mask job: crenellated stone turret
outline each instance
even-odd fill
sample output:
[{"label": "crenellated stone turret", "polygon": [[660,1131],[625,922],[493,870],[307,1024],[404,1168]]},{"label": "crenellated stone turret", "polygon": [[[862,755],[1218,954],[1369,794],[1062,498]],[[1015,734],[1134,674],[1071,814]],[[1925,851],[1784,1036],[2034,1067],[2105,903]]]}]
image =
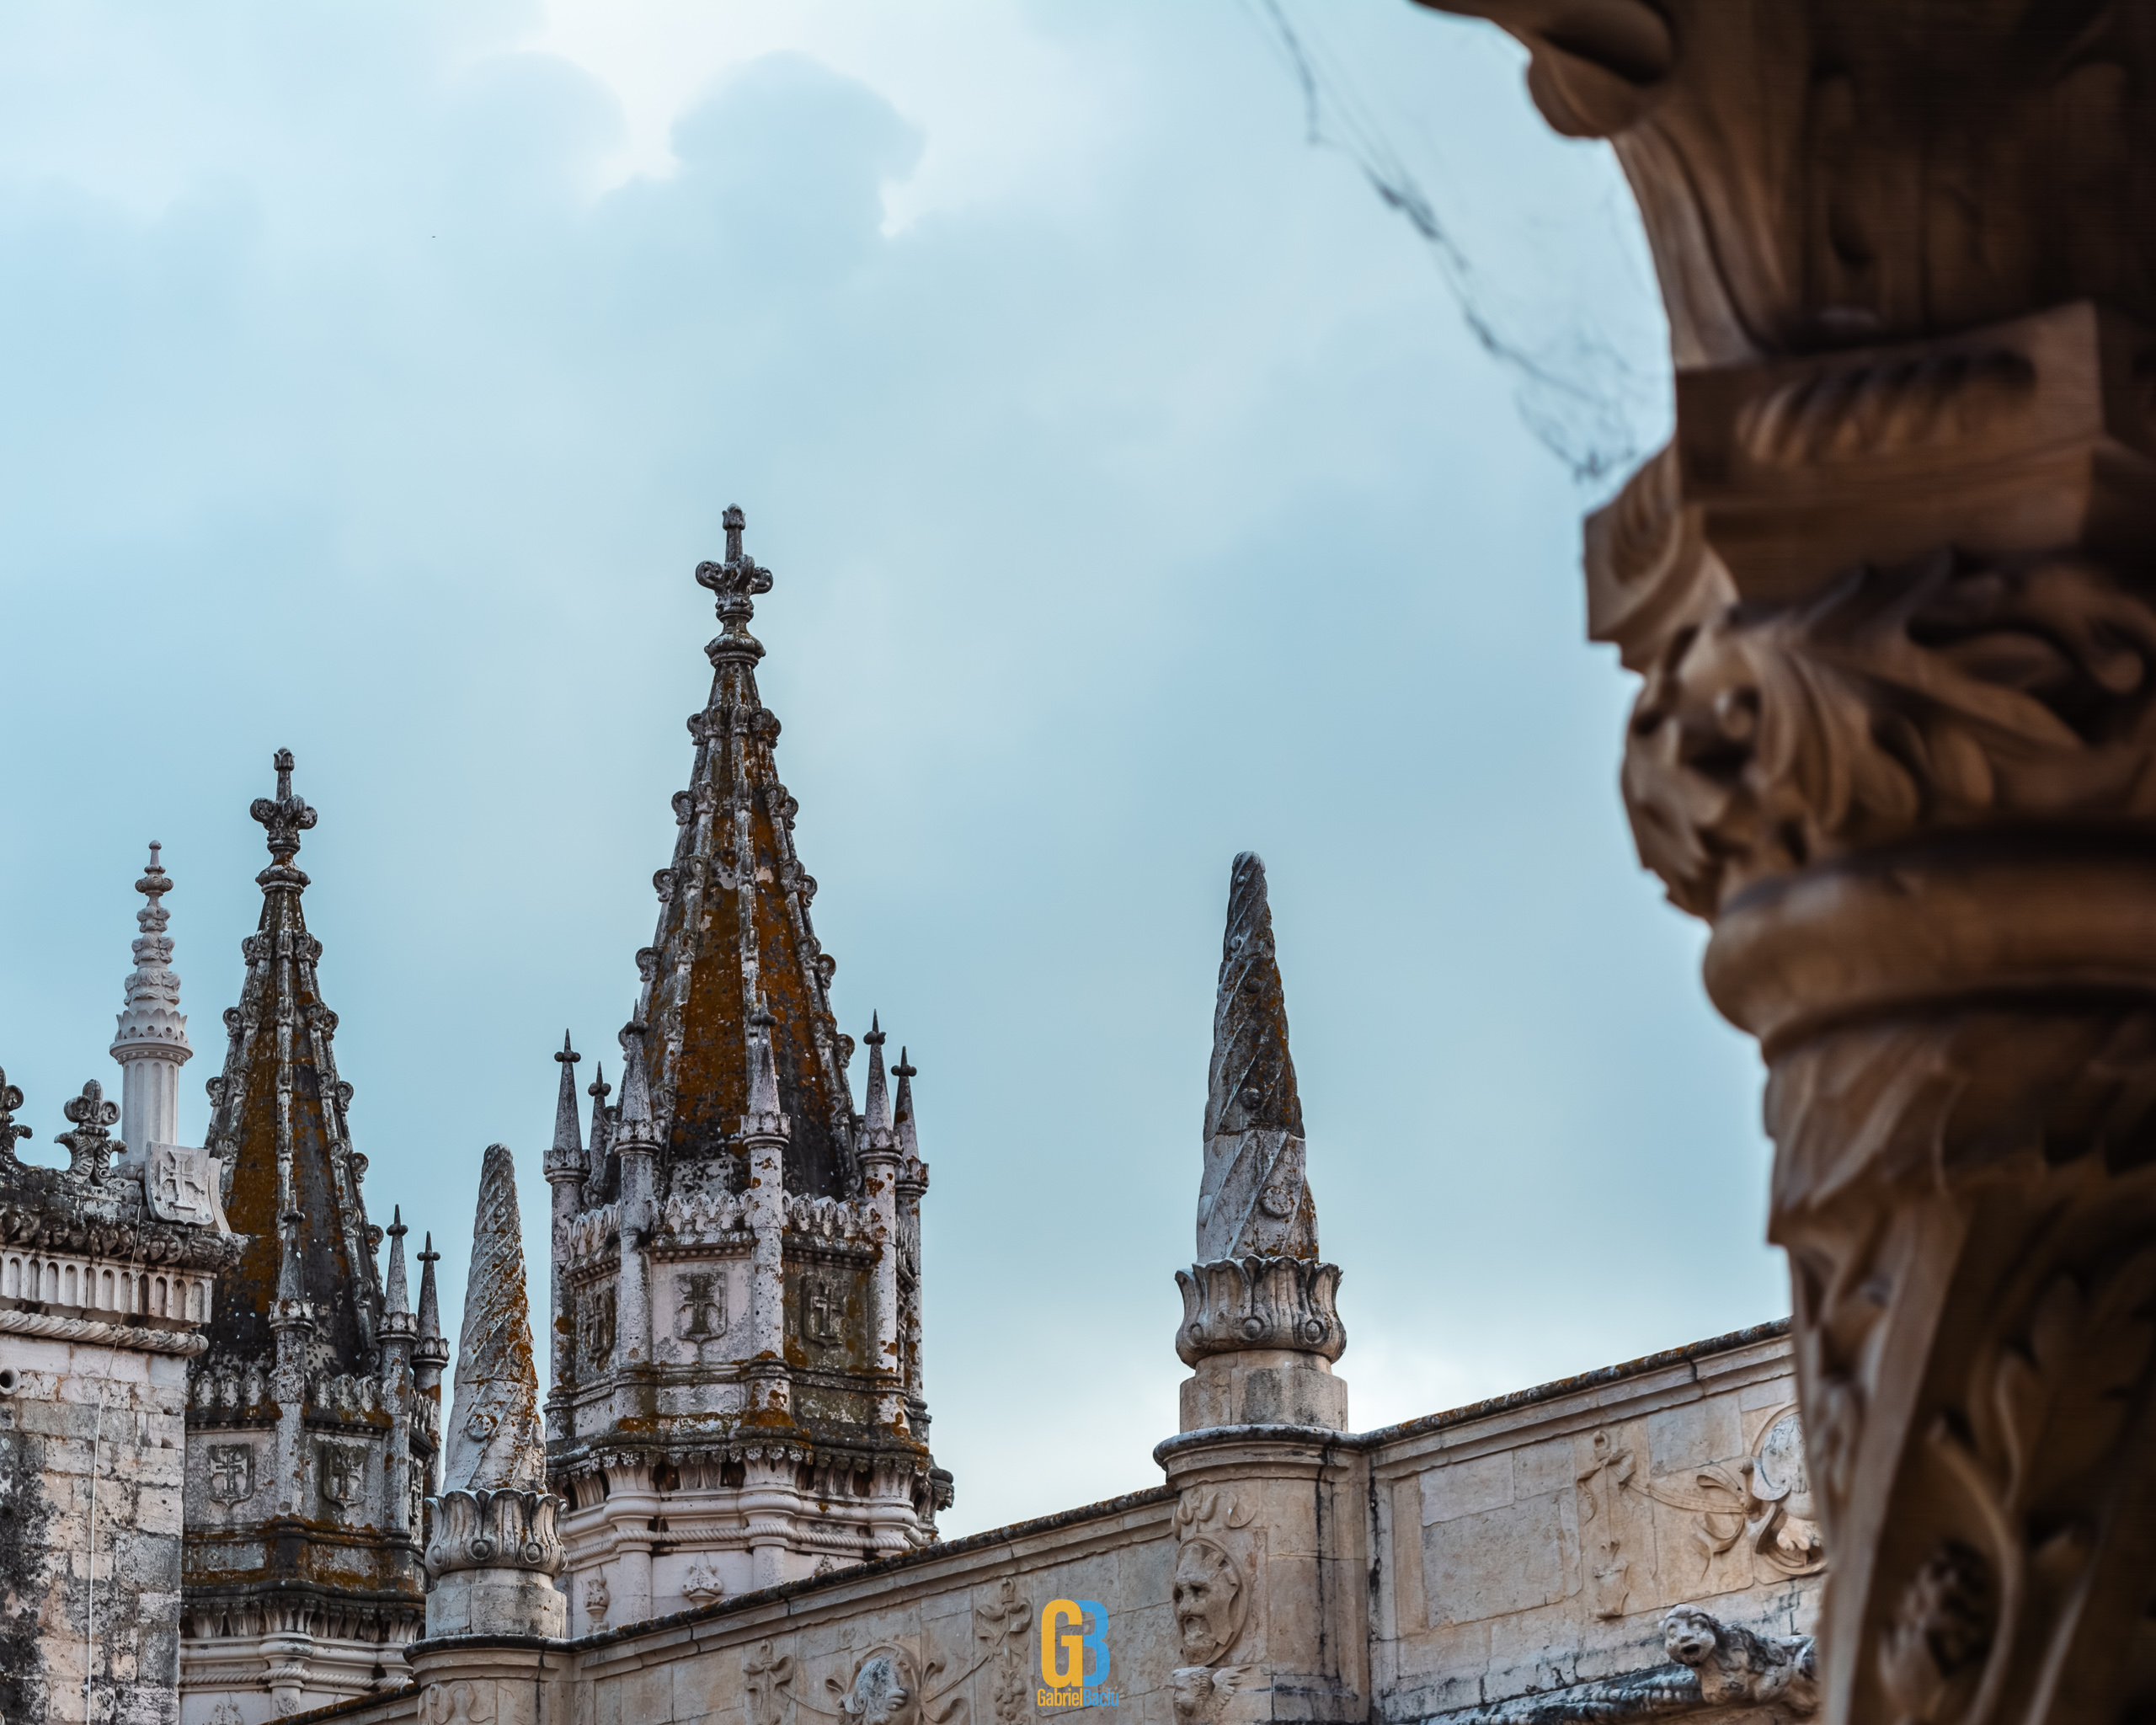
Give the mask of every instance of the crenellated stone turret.
[{"label": "crenellated stone turret", "polygon": [[654,943],[637,955],[641,986],[623,1047],[617,1107],[597,1083],[580,1183],[572,1178],[569,1132],[560,1130],[547,1169],[556,1191],[557,1366],[549,1409],[549,1482],[566,1498],[574,1629],[581,1632],[923,1546],[951,1489],[925,1445],[927,1415],[919,1367],[919,1205],[927,1179],[914,1140],[909,1068],[894,1119],[876,1023],[871,1033],[867,1113],[857,1115],[846,1074],[855,1045],[838,1031],[829,995],[835,964],[818,942],[809,909],[817,888],[792,846],[796,803],[779,779],[772,749],[781,726],[758,695],[755,670],[765,651],[747,627],[772,575],[744,550],[742,512],[727,510],[725,559],[699,565],[696,579],[713,595],[722,631],[705,649],[713,670],[709,699],[688,721],[696,755],[688,788],[674,798],[678,831],[671,863],[654,877],[660,904]]}]

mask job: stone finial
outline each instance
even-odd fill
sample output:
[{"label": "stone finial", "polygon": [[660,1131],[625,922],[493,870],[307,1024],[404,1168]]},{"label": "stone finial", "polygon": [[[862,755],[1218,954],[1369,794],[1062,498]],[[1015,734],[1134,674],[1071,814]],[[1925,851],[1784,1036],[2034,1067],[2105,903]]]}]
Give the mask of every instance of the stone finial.
[{"label": "stone finial", "polygon": [[453,1417],[446,1440],[445,1483],[455,1489],[528,1489],[540,1485],[543,1477],[537,1383],[526,1292],[526,1271],[513,1161],[507,1146],[488,1146],[483,1156],[465,1307],[455,1365]]},{"label": "stone finial", "polygon": [[612,1147],[621,1150],[632,1149],[656,1150],[656,1127],[653,1118],[643,1043],[647,1027],[640,1022],[631,1021],[619,1034],[625,1060],[621,1102],[613,1125]]},{"label": "stone finial", "polygon": [[[1345,1429],[1345,1386],[1328,1370],[1345,1348],[1345,1335],[1334,1304],[1339,1269],[1319,1260],[1315,1205],[1305,1178],[1303,1127],[1262,859],[1246,852],[1234,859],[1216,1005],[1196,1236],[1198,1262],[1177,1277],[1186,1309],[1175,1343],[1180,1358],[1199,1370],[1182,1392],[1184,1430],[1237,1423],[1288,1423]],[[1246,1356],[1283,1353],[1302,1359],[1286,1366],[1252,1365]]]},{"label": "stone finial", "polygon": [[585,1170],[585,1157],[578,1112],[574,1067],[582,1057],[574,1049],[569,1033],[565,1030],[563,1049],[553,1056],[561,1067],[554,1135],[545,1164],[546,1177],[551,1181],[582,1179]]},{"label": "stone finial", "polygon": [[901,1151],[909,1160],[918,1160],[918,1146],[910,1081],[918,1071],[910,1065],[907,1049],[902,1044],[900,1060],[892,1070],[892,1076],[898,1080],[894,1109],[894,1129]]},{"label": "stone finial", "polygon": [[513,1160],[509,1149],[497,1143],[484,1151],[444,1471],[445,1489],[433,1504],[431,1532],[424,1560],[435,1584],[428,1599],[427,1632],[561,1635],[565,1623],[565,1605],[550,1579],[562,1569],[566,1552],[554,1525],[558,1502],[543,1491],[542,1435]]},{"label": "stone finial", "polygon": [[267,844],[274,860],[275,869],[267,872],[284,884],[303,887],[307,883],[303,875],[289,881],[281,880],[279,871],[297,877],[299,872],[291,868],[291,859],[300,849],[299,834],[316,826],[318,813],[293,793],[291,782],[296,759],[289,749],[277,749],[272,761],[276,774],[276,798],[256,798],[251,805],[251,817],[265,827]]},{"label": "stone finial", "polygon": [[34,1135],[33,1130],[15,1121],[14,1112],[24,1105],[24,1098],[22,1089],[7,1081],[4,1069],[0,1069],[0,1161],[15,1162],[14,1145],[20,1140]]},{"label": "stone finial", "polygon": [[771,1040],[775,1018],[760,998],[749,1020],[749,1054],[750,1073],[749,1116],[759,1121],[776,1121],[782,1112],[776,1079],[776,1063]]},{"label": "stone finial", "polygon": [[745,516],[738,506],[728,506],[722,516],[726,538],[726,556],[723,562],[703,561],[697,565],[695,579],[714,594],[716,612],[724,626],[722,634],[707,645],[706,652],[715,669],[729,660],[751,665],[763,656],[764,649],[747,631],[746,625],[753,616],[753,596],[771,590],[772,571],[757,563],[742,547]]},{"label": "stone finial", "polygon": [[389,1242],[388,1263],[386,1276],[385,1314],[392,1317],[410,1316],[403,1241],[409,1230],[401,1222],[401,1205],[392,1207],[392,1222],[385,1231]]},{"label": "stone finial", "polygon": [[417,1256],[421,1267],[421,1283],[418,1316],[419,1336],[423,1344],[441,1341],[437,1288],[435,1267],[441,1256],[432,1248],[430,1230],[424,1236],[423,1250]]},{"label": "stone finial", "polygon": [[863,1039],[871,1052],[862,1116],[862,1150],[894,1146],[889,1096],[882,1048],[887,1039],[877,1015],[872,1012],[872,1028]]},{"label": "stone finial", "polygon": [[126,1149],[124,1142],[112,1140],[108,1129],[120,1119],[119,1106],[104,1099],[101,1086],[95,1079],[85,1082],[81,1093],[63,1104],[63,1114],[73,1130],[56,1135],[56,1141],[70,1150],[70,1173],[93,1179],[104,1178],[111,1153]]},{"label": "stone finial", "polygon": [[612,1088],[604,1078],[603,1060],[595,1063],[595,1081],[586,1087],[586,1093],[591,1099],[591,1122],[589,1137],[590,1178],[595,1185],[603,1179],[612,1135],[607,1104]]},{"label": "stone finial", "polygon": [[1315,1204],[1305,1177],[1302,1113],[1289,1048],[1284,995],[1277,962],[1263,862],[1254,852],[1243,852],[1234,862],[1217,998],[1205,1123],[1205,1162],[1198,1215],[1197,1258],[1202,1263],[1256,1253],[1314,1261],[1319,1252]]}]

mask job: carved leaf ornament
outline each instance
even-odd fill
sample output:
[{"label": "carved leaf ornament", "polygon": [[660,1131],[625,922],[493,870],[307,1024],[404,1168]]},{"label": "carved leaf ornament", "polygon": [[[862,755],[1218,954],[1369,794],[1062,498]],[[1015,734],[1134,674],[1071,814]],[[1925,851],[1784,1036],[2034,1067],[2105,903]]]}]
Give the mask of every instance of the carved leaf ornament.
[{"label": "carved leaf ornament", "polygon": [[1945,551],[1900,569],[1858,568],[1808,600],[1778,607],[1736,602],[1674,633],[1650,669],[1627,735],[1623,782],[1641,855],[1681,908],[1710,917],[1737,893],[1764,878],[1935,830],[2033,817],[2121,818],[2154,815],[2156,610],[2100,566],[2077,558],[2044,558],[2011,566],[1975,565]]}]

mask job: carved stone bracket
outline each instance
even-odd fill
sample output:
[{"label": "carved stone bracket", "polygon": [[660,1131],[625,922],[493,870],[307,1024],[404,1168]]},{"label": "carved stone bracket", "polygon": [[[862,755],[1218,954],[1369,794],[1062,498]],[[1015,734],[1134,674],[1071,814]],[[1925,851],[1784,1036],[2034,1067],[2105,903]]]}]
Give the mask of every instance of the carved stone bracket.
[{"label": "carved stone bracket", "polygon": [[1197,1265],[1176,1275],[1184,1301],[1184,1317],[1177,1336],[1177,1353],[1192,1366],[1207,1356],[1265,1348],[1317,1354],[1328,1361],[1337,1361],[1346,1348],[1346,1337],[1334,1302],[1341,1272],[1334,1265],[1287,1258],[1246,1257]]}]

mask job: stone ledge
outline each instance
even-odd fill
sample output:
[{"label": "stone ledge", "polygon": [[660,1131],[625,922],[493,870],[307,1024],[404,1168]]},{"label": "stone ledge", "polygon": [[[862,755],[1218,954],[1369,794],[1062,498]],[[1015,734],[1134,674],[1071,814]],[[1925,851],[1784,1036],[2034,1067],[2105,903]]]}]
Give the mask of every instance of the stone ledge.
[{"label": "stone ledge", "polygon": [[208,1338],[198,1331],[182,1332],[91,1319],[74,1318],[0,1307],[0,1333],[14,1333],[60,1341],[112,1346],[129,1351],[192,1357],[207,1351]]}]

